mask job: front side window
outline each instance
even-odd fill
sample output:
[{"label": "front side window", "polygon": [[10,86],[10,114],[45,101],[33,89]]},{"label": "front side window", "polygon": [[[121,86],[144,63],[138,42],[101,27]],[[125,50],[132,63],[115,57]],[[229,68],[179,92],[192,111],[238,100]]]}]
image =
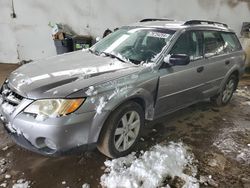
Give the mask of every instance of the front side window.
[{"label": "front side window", "polygon": [[176,42],[172,49],[171,48],[170,54],[185,54],[189,56],[190,56],[190,61],[200,59],[202,56],[202,39],[200,33],[197,31],[189,31],[184,33],[183,33]]},{"label": "front side window", "polygon": [[137,28],[139,27],[134,28],[126,27],[127,28],[122,28],[115,32],[109,35],[92,47],[91,50],[98,54],[110,54],[118,56],[122,58],[130,61],[136,64],[140,64],[142,62],[153,62],[155,58],[169,42],[175,31],[165,29],[143,28]]}]

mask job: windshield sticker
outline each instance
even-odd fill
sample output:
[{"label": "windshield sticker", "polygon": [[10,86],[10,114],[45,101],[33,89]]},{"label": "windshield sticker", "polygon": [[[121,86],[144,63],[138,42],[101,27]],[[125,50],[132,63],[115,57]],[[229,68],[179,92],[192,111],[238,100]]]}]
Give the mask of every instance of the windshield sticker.
[{"label": "windshield sticker", "polygon": [[162,38],[167,39],[170,35],[166,33],[154,32],[152,31],[148,33],[147,36],[152,37]]}]

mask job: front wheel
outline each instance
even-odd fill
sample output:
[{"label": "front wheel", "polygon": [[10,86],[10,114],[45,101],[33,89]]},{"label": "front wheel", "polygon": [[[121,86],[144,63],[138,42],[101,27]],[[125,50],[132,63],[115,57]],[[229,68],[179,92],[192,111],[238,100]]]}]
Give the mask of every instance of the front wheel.
[{"label": "front wheel", "polygon": [[233,94],[236,89],[238,82],[238,78],[237,80],[236,74],[235,76],[234,74],[230,76],[223,87],[222,91],[217,95],[211,98],[211,101],[217,106],[223,106],[229,103],[231,99]]},{"label": "front wheel", "polygon": [[127,103],[126,103],[119,107],[113,112],[105,123],[102,132],[101,130],[100,138],[98,143],[98,147],[99,151],[109,157],[113,158],[120,157],[126,155],[130,153],[137,142],[140,136],[141,130],[144,125],[144,112],[142,107],[137,103],[132,101]]}]

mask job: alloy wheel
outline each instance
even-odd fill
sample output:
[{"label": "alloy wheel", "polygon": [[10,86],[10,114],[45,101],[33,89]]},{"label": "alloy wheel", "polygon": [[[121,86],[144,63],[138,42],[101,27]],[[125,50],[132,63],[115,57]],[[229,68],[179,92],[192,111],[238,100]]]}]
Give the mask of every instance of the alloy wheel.
[{"label": "alloy wheel", "polygon": [[138,136],[140,129],[141,121],[140,123],[140,118],[139,114],[135,111],[130,111],[123,115],[119,122],[114,134],[114,144],[116,149],[120,152],[126,151],[128,149],[132,146]]},{"label": "alloy wheel", "polygon": [[235,87],[235,81],[232,79],[230,79],[227,83],[224,90],[222,94],[222,99],[223,103],[227,103],[227,102],[231,97],[234,91]]}]

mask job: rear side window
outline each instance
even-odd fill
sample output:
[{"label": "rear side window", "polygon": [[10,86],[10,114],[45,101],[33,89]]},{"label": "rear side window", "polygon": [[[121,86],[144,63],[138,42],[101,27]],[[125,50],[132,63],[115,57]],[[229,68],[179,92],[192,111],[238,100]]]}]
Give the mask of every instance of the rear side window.
[{"label": "rear side window", "polygon": [[241,50],[242,49],[238,39],[236,35],[233,33],[221,33],[221,35],[225,43],[225,50],[224,48],[225,53],[228,53],[233,52],[239,50]]},{"label": "rear side window", "polygon": [[205,56],[211,56],[223,54],[233,52],[239,50],[241,50],[241,46],[237,37],[234,33],[221,32],[217,31],[205,31],[203,32],[204,40],[204,50]]},{"label": "rear side window", "polygon": [[204,50],[205,56],[212,56],[222,54],[224,53],[224,47],[225,43],[221,35],[220,36],[220,32],[214,31],[205,31],[203,32],[204,40]]}]

